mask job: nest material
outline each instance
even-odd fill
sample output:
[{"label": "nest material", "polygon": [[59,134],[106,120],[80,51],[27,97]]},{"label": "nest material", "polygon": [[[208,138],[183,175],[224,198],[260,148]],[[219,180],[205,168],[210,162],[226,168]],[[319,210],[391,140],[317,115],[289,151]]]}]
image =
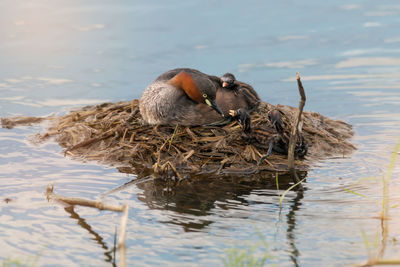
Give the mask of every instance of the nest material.
[{"label": "nest material", "polygon": [[20,116],[21,117],[5,118],[1,118],[0,121],[3,128],[11,129],[18,125],[31,125],[33,124],[43,122],[41,121],[48,119],[46,118],[40,117]]},{"label": "nest material", "polygon": [[[145,169],[151,170],[158,174],[172,171],[180,179],[184,173],[230,173],[247,174],[262,171],[287,171],[287,156],[275,154],[270,156],[258,166],[258,160],[267,153],[268,143],[264,146],[248,144],[242,136],[241,126],[236,122],[232,122],[224,126],[153,126],[143,125],[138,105],[138,99],[131,102],[107,103],[95,106],[90,106],[71,112],[67,115],[52,119],[52,123],[46,134],[40,136],[41,140],[52,136],[61,146],[66,148],[65,153],[74,157],[98,161],[108,164],[122,166],[140,166]],[[307,170],[311,164],[317,160],[351,153],[355,148],[349,141],[353,134],[352,127],[344,122],[330,119],[317,113],[309,112],[303,112],[302,116],[304,137],[309,146],[308,154],[304,160],[296,160],[295,165],[297,170]],[[284,123],[291,125],[299,109],[281,105],[276,106],[263,102],[256,111],[251,114],[252,124],[254,128],[266,126],[272,127],[267,115],[269,110],[276,109],[281,112]]]}]

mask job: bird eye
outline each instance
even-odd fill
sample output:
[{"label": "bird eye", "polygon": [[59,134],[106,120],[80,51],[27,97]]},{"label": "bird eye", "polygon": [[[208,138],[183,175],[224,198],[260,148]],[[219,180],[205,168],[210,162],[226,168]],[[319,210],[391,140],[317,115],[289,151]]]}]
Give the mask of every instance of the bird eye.
[{"label": "bird eye", "polygon": [[207,98],[207,94],[203,94],[203,97],[206,98]]}]

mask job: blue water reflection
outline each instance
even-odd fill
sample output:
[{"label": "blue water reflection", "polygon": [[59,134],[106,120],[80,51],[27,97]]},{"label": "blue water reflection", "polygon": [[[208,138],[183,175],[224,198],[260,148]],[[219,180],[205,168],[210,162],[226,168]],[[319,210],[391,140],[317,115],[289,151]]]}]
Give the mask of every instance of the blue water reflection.
[{"label": "blue water reflection", "polygon": [[[263,184],[248,180],[238,185],[232,177],[195,185],[170,195],[145,184],[124,185],[136,177],[93,162],[78,162],[62,156],[60,146],[52,142],[36,145],[29,141],[30,136],[44,130],[45,124],[8,130],[0,128],[0,259],[11,257],[27,260],[40,254],[38,266],[112,265],[112,250],[115,226],[119,224],[120,215],[81,207],[69,208],[45,200],[44,193],[47,183],[54,183],[57,194],[103,200],[112,204],[128,203],[132,208],[128,224],[128,263],[142,265],[192,266],[221,265],[226,249],[260,241],[258,231],[268,244],[272,263],[282,266],[321,266],[321,262],[331,267],[362,263],[367,259],[362,231],[372,240],[380,229],[380,217],[382,189],[381,176],[386,172],[391,154],[400,132],[400,35],[398,29],[400,6],[396,1],[331,1],[285,2],[255,1],[247,3],[238,1],[83,1],[19,1],[5,0],[0,2],[0,116],[62,114],[77,106],[138,98],[145,86],[161,73],[174,67],[192,67],[211,74],[220,75],[228,71],[254,86],[263,100],[275,104],[297,105],[298,98],[294,75],[299,70],[307,93],[306,109],[346,121],[354,125],[357,150],[351,157],[328,159],[318,163],[308,174],[305,195],[289,192],[280,211],[278,194],[272,177],[265,177]],[[398,257],[399,221],[400,164],[396,161],[390,186],[389,244],[385,255],[389,258]],[[281,180],[283,188],[291,182]]]}]

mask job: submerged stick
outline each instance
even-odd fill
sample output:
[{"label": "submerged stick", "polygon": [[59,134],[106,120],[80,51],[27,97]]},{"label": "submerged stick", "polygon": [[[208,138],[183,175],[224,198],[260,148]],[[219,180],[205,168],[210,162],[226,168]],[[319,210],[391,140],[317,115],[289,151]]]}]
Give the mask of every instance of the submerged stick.
[{"label": "submerged stick", "polygon": [[49,184],[46,188],[46,194],[47,198],[59,201],[66,203],[70,205],[78,205],[96,208],[100,210],[108,210],[113,211],[122,212],[121,225],[119,234],[118,239],[118,246],[120,253],[120,266],[125,267],[126,265],[126,248],[125,244],[126,234],[126,229],[128,218],[129,211],[129,207],[126,203],[122,206],[108,205],[98,201],[94,201],[80,198],[74,198],[61,196],[54,193],[54,186]]},{"label": "submerged stick", "polygon": [[301,121],[302,112],[306,101],[306,97],[304,89],[301,82],[299,72],[297,72],[296,75],[299,93],[301,97],[300,101],[299,102],[299,110],[296,118],[291,130],[291,135],[289,140],[288,159],[288,166],[289,170],[293,177],[295,183],[299,183],[299,186],[302,190],[302,186],[295,170],[294,157],[294,150],[296,142],[297,133],[300,121]]},{"label": "submerged stick", "polygon": [[86,199],[78,198],[66,197],[58,195],[53,192],[55,186],[49,185],[46,188],[46,195],[48,200],[51,200],[49,199],[60,201],[70,205],[78,205],[83,206],[92,207],[96,208],[100,210],[107,210],[119,212],[123,212],[124,210],[124,206],[107,205],[99,201],[95,201]]},{"label": "submerged stick", "polygon": [[120,263],[121,267],[125,267],[126,265],[126,248],[125,244],[126,232],[126,227],[128,218],[129,210],[129,206],[126,204],[124,204],[123,207],[123,214],[121,220],[121,227],[118,239],[118,246],[120,253]]},{"label": "submerged stick", "polygon": [[113,254],[113,263],[116,267],[116,252],[117,236],[117,226],[115,226],[114,239]]},{"label": "submerged stick", "polygon": [[50,117],[41,117],[21,116],[17,116],[19,117],[7,118],[0,118],[0,121],[3,129],[4,128],[11,129],[18,125],[30,125],[35,123],[39,123],[49,118]]}]

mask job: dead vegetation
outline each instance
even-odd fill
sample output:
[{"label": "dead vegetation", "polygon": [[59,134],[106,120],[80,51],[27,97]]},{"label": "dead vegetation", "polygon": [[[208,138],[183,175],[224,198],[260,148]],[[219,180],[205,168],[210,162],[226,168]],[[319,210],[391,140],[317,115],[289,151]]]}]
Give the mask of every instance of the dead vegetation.
[{"label": "dead vegetation", "polygon": [[[156,175],[170,173],[181,180],[187,173],[201,174],[207,173],[224,174],[244,174],[257,173],[261,171],[288,171],[287,156],[275,154],[270,156],[259,165],[257,164],[260,158],[265,155],[269,144],[252,144],[243,139],[241,126],[236,122],[232,122],[224,126],[153,126],[143,125],[140,114],[137,99],[131,102],[106,103],[95,106],[88,106],[57,118],[51,118],[51,125],[46,133],[37,136],[37,141],[43,141],[48,138],[53,137],[65,150],[65,154],[75,158],[98,161],[102,163],[118,166],[139,166],[149,170]],[[297,170],[307,170],[311,164],[317,160],[347,154],[354,150],[354,146],[348,141],[353,134],[352,127],[344,122],[330,119],[317,113],[309,112],[303,112],[302,116],[303,130],[303,135],[310,147],[306,159],[300,160],[296,159],[295,164]],[[263,102],[257,110],[251,114],[253,128],[272,127],[267,115],[270,110],[277,109],[283,114],[282,118],[285,124],[290,126],[295,119],[298,109],[292,107],[280,105],[276,106]]]},{"label": "dead vegetation", "polygon": [[[63,203],[70,206],[74,206],[76,205],[94,208],[96,208],[99,210],[106,210],[118,212],[122,212],[121,223],[120,231],[118,237],[118,247],[120,254],[120,266],[125,267],[126,265],[126,247],[125,243],[126,237],[126,230],[128,218],[129,211],[129,207],[126,203],[122,206],[112,205],[106,204],[100,201],[95,201],[87,199],[81,198],[75,198],[63,196],[54,193],[54,185],[49,184],[46,188],[46,196],[48,201],[52,200]],[[116,248],[114,246],[114,254]]]},{"label": "dead vegetation", "polygon": [[[51,122],[46,133],[36,135],[36,142],[42,142],[49,138],[54,138],[64,149],[65,155],[86,160],[93,160],[123,168],[141,170],[135,174],[139,176],[144,173],[164,178],[176,178],[180,181],[188,174],[194,175],[215,174],[235,174],[244,175],[260,173],[264,171],[283,172],[291,172],[295,182],[300,182],[295,171],[307,171],[312,163],[322,159],[351,153],[355,148],[349,141],[353,134],[352,127],[344,122],[331,119],[314,112],[303,112],[306,97],[298,72],[297,79],[300,96],[299,108],[280,105],[274,106],[263,101],[251,115],[252,133],[244,133],[240,125],[236,121],[220,126],[175,126],[159,125],[155,126],[143,125],[139,109],[139,101],[135,99],[131,102],[105,103],[94,106],[88,106],[71,112],[65,116],[43,118],[27,117],[1,118],[2,127],[10,129],[17,125],[29,125],[47,119]],[[268,154],[268,147],[278,135],[268,116],[270,110],[277,110],[282,120],[283,131],[290,132],[288,155]],[[295,136],[300,136],[308,146],[308,153],[305,159],[294,159]]]},{"label": "dead vegetation", "polygon": [[35,123],[39,123],[48,118],[39,117],[21,116],[18,117],[8,118],[1,118],[1,124],[3,128],[11,129],[18,125],[31,125]]}]

